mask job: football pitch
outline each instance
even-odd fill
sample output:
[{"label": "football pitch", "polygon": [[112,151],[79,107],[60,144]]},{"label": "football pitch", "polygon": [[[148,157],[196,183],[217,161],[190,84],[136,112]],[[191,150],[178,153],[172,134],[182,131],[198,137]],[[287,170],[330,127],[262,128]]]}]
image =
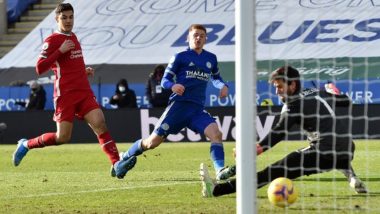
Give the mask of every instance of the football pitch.
[{"label": "football pitch", "polygon": [[[212,164],[209,158],[209,143],[165,143],[156,149],[139,156],[136,167],[122,180],[110,177],[109,172],[110,165],[107,158],[96,143],[89,144],[69,144],[30,151],[18,168],[12,165],[11,157],[16,145],[1,145],[0,168],[0,213],[205,213],[236,213],[236,194],[215,198],[202,198],[198,171],[200,162],[204,162],[209,165],[210,173],[214,174]],[[357,173],[367,186],[371,193],[363,195],[358,195],[349,187],[348,183],[341,173],[335,171],[317,175],[303,177],[293,182],[299,191],[299,196],[295,204],[285,209],[275,207],[270,204],[266,195],[267,185],[258,191],[258,213],[380,213],[380,153],[380,141],[356,141],[356,154],[353,165]],[[307,142],[282,142],[271,150],[258,157],[258,170],[281,158],[291,151],[306,146]],[[232,149],[235,143],[227,142],[225,146],[226,160],[227,165],[233,164]],[[118,143],[119,150],[124,151],[131,145],[127,143]]]}]

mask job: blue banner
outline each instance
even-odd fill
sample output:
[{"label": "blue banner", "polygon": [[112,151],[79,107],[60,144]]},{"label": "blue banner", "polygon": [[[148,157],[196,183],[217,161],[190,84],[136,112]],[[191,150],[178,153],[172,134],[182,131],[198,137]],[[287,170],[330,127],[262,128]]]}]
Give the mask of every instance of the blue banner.
[{"label": "blue banner", "polygon": [[[341,94],[346,94],[351,99],[354,104],[376,104],[380,103],[380,79],[371,79],[369,80],[334,80],[333,82],[340,91]],[[256,104],[261,106],[264,100],[269,100],[275,105],[281,105],[281,101],[278,98],[273,87],[265,81],[258,81],[257,87],[257,91]],[[324,85],[330,81],[324,81],[306,80],[301,83],[303,88],[319,88],[324,90]]]},{"label": "blue banner", "polygon": [[[370,80],[372,81],[356,80],[350,81],[346,80],[334,81],[334,84],[340,89],[341,93],[347,94],[352,99],[354,104],[365,104],[380,103],[380,80]],[[17,101],[21,101],[28,102],[30,89],[26,86],[22,87],[8,86],[10,87],[0,87],[0,111],[22,111],[26,109],[14,103]],[[227,98],[219,99],[219,89],[215,89],[210,82],[206,91],[206,96],[205,107],[213,107],[234,106],[236,101],[235,98],[235,82],[229,82],[229,94]],[[258,81],[257,86],[256,105],[281,105],[280,101],[275,93],[275,89],[266,81]],[[106,109],[115,109],[118,107],[109,104],[110,97],[114,96],[115,88],[115,84],[105,84],[97,85],[92,85],[92,89],[99,103]],[[137,98],[137,103],[140,108],[149,108],[149,103],[147,98],[145,95],[145,84],[135,84],[129,84],[130,88],[135,91]],[[45,84],[43,86],[46,92],[47,100],[45,107],[45,110],[53,110],[53,84]],[[326,82],[307,81],[303,81],[303,87],[307,88],[314,87],[323,88]]]}]

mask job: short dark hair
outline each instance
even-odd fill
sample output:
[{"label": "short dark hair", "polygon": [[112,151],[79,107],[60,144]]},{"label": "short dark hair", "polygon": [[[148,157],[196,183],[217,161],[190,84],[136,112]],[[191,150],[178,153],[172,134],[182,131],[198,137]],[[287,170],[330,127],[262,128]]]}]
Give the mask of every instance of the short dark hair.
[{"label": "short dark hair", "polygon": [[74,12],[73,6],[69,3],[61,3],[59,4],[58,4],[55,10],[55,14],[58,16],[61,13],[65,11],[72,11]]},{"label": "short dark hair", "polygon": [[269,83],[273,83],[275,79],[276,80],[281,80],[285,81],[289,85],[293,82],[291,81],[295,81],[296,85],[296,89],[295,93],[299,93],[301,89],[300,79],[300,75],[298,70],[290,66],[283,66],[275,70],[270,74]]},{"label": "short dark hair", "polygon": [[192,24],[189,28],[188,32],[189,30],[189,32],[193,30],[193,29],[197,29],[202,30],[206,33],[204,34],[207,34],[207,30],[206,29],[203,25],[199,24]]}]

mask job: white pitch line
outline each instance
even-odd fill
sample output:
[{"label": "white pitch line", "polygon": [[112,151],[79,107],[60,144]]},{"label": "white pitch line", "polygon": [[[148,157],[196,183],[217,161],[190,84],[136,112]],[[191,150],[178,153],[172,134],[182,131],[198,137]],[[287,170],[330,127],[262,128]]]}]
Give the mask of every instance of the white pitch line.
[{"label": "white pitch line", "polygon": [[93,190],[86,190],[70,192],[60,192],[46,193],[40,194],[26,195],[22,195],[14,197],[2,197],[0,198],[7,199],[11,199],[28,198],[41,197],[58,196],[74,194],[92,193],[101,192],[105,192],[119,190],[124,190],[137,189],[142,188],[140,189],[146,188],[159,187],[172,185],[191,184],[197,183],[199,182],[192,181],[190,182],[178,182],[162,184],[149,185],[145,186],[134,186],[114,188],[97,189]]}]

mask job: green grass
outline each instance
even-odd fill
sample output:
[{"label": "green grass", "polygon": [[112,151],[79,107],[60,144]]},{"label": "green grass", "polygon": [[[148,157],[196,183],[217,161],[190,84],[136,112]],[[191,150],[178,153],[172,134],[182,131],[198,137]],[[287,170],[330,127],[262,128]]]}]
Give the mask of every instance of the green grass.
[{"label": "green grass", "polygon": [[[204,161],[212,168],[209,158],[209,143],[166,143],[138,158],[137,166],[122,180],[115,179],[109,176],[109,162],[97,144],[88,144],[66,145],[35,150],[30,151],[19,167],[12,167],[11,158],[15,145],[1,145],[0,166],[0,213],[236,213],[236,194],[215,198],[202,198],[200,194],[201,188],[198,172],[199,164]],[[380,213],[379,201],[380,197],[380,141],[357,141],[357,151],[353,165],[356,169],[358,174],[366,183],[371,193],[367,195],[356,195],[341,174],[335,171],[317,175],[302,177],[294,182],[300,193],[297,202],[286,209],[277,208],[270,205],[266,197],[266,186],[257,191],[259,213],[316,213]],[[258,157],[258,170],[284,156],[288,153],[307,144],[298,142],[284,143]],[[227,164],[233,164],[231,153],[234,143],[225,143],[226,160]],[[118,144],[120,150],[126,150],[131,144]]]}]

